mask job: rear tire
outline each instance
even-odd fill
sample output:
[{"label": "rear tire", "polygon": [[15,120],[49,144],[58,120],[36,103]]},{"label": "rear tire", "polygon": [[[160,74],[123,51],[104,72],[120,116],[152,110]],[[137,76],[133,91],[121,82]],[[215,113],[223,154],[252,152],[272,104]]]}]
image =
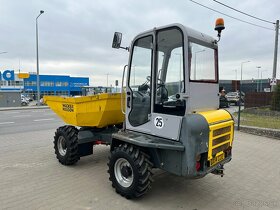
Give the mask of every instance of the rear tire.
[{"label": "rear tire", "polygon": [[152,164],[149,160],[149,156],[138,148],[132,145],[124,144],[125,145],[120,145],[113,150],[110,155],[108,165],[109,169],[108,172],[110,176],[109,179],[112,183],[112,187],[115,188],[116,192],[122,196],[128,199],[140,197],[144,195],[151,188],[152,178]]},{"label": "rear tire", "polygon": [[65,126],[59,127],[55,133],[54,140],[54,147],[56,156],[59,162],[64,165],[72,165],[74,164],[80,159],[78,149],[78,131],[76,127],[67,125]]}]

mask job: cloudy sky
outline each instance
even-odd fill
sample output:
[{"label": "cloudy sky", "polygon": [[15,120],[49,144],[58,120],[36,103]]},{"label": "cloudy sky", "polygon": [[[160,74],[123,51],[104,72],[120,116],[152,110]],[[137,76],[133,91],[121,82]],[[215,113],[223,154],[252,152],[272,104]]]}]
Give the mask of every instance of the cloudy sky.
[{"label": "cloudy sky", "polygon": [[[109,84],[113,84],[116,79],[121,80],[122,68],[128,61],[128,52],[111,48],[113,33],[117,31],[123,32],[123,45],[128,46],[135,35],[151,28],[177,22],[207,34],[215,37],[214,24],[217,17],[224,17],[226,29],[222,32],[222,38],[219,43],[220,79],[235,79],[235,69],[240,76],[240,63],[248,60],[252,61],[243,65],[243,78],[250,79],[259,77],[255,66],[261,66],[263,73],[263,78],[270,78],[272,73],[275,31],[257,27],[232,19],[199,6],[188,0],[179,0],[175,1],[165,0],[143,0],[139,1],[131,0],[50,0],[0,0],[0,53],[5,51],[9,53],[0,54],[0,71],[7,69],[20,69],[25,72],[36,72],[35,20],[41,10],[46,11],[39,19],[40,73],[90,77],[90,85],[106,85],[106,74],[109,73]],[[222,2],[248,13],[273,22],[280,18],[280,0],[267,1],[263,0],[219,0]],[[196,0],[198,2],[235,17],[273,29],[275,25],[258,21],[226,8],[210,0]],[[280,77],[279,60],[277,77]],[[278,52],[278,61],[280,57]]]}]

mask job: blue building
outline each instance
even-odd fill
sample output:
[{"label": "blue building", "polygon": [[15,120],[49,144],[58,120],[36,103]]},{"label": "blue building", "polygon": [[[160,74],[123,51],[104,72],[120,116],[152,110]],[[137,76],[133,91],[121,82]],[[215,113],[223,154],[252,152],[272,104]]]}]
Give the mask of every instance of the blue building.
[{"label": "blue building", "polygon": [[[47,95],[68,95],[66,96],[72,95],[70,96],[77,95],[81,95],[81,87],[84,86],[88,86],[89,84],[89,78],[87,77],[72,77],[68,76],[52,75],[40,75],[40,93],[42,96]],[[36,96],[37,92],[37,78],[36,74],[30,74],[29,78],[23,79],[23,86],[24,84],[23,90],[25,93],[31,95]]]}]

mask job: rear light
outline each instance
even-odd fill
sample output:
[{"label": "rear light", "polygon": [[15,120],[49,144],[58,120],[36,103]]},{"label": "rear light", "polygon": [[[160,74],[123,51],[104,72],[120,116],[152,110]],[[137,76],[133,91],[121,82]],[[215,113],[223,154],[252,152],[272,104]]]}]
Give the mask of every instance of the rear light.
[{"label": "rear light", "polygon": [[201,155],[200,154],[196,156],[196,171],[199,171],[201,167],[200,159],[201,161]]},{"label": "rear light", "polygon": [[196,162],[196,171],[200,171],[199,170],[201,166],[200,162]]}]

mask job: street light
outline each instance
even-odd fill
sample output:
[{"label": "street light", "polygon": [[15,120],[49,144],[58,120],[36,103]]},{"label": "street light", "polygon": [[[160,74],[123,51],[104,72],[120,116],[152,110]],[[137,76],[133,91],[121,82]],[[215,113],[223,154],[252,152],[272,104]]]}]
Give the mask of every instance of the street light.
[{"label": "street light", "polygon": [[241,94],[242,90],[242,72],[243,74],[242,70],[243,64],[250,62],[251,61],[245,61],[241,63],[241,78],[240,82],[239,95],[239,101],[238,116],[238,130],[240,130],[240,116],[241,106],[241,102],[242,92]]},{"label": "street light", "polygon": [[259,92],[259,75],[261,66],[256,66],[256,67],[258,70],[258,74],[257,87],[257,92]]},{"label": "street light", "polygon": [[39,72],[39,59],[38,44],[38,19],[44,12],[45,11],[41,10],[39,15],[37,16],[36,21],[36,47],[37,63],[37,102],[38,100],[37,105],[40,106],[39,99],[40,101],[40,87]]},{"label": "street light", "polygon": [[182,80],[181,82],[182,78],[181,80],[182,65],[182,54],[180,53],[175,53],[175,55],[178,55],[180,60],[179,61],[180,68],[179,75],[179,91],[178,91],[180,94],[181,90],[181,84]]},{"label": "street light", "polygon": [[196,54],[199,53],[203,52],[206,50],[205,49],[195,52],[194,53],[194,63],[195,61],[194,70],[194,80],[196,80]]},{"label": "street light", "polygon": [[[136,66],[137,65],[133,65],[130,67],[133,67],[133,73],[134,81],[133,85],[135,86],[135,72],[136,68],[135,70]],[[132,69],[131,70],[132,72]]]},{"label": "street light", "polygon": [[237,91],[237,69],[236,69],[232,71],[235,71],[235,91]]},{"label": "street light", "polygon": [[108,89],[108,78],[110,74],[108,72],[106,75],[107,77],[106,90]]},{"label": "street light", "polygon": [[9,52],[0,52],[0,54],[4,54]]},{"label": "street light", "polygon": [[260,92],[262,92],[262,73],[268,70],[262,70],[261,73],[260,87]]}]

